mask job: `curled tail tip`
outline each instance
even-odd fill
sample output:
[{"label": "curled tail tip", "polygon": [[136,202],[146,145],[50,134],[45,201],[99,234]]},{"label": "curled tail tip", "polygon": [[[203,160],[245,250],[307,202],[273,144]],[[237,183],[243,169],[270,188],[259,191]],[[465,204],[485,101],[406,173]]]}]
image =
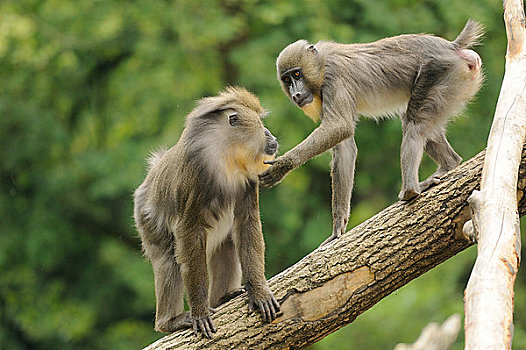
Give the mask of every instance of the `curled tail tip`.
[{"label": "curled tail tip", "polygon": [[467,48],[481,44],[481,40],[484,34],[485,30],[483,25],[477,21],[469,18],[464,28],[453,42],[453,43],[458,49]]}]

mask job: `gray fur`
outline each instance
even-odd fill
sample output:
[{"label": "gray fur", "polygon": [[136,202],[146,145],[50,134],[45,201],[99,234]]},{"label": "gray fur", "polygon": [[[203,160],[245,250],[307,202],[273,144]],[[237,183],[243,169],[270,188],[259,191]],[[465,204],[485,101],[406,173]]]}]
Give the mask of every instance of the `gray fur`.
[{"label": "gray fur", "polygon": [[[168,150],[162,149],[151,154],[148,160],[148,173],[145,180],[136,190],[134,196],[136,226],[141,238],[145,254],[151,261],[154,273],[156,298],[156,331],[172,332],[180,328],[191,327],[209,337],[216,331],[211,318],[212,307],[217,306],[224,297],[238,291],[243,283],[249,295],[250,306],[260,308],[266,321],[271,321],[279,310],[279,305],[268,288],[264,273],[264,245],[259,214],[257,174],[268,167],[263,162],[272,158],[277,148],[276,140],[263,125],[261,118],[265,113],[256,97],[243,88],[230,88],[216,96],[200,100],[196,108],[187,116],[185,128],[177,144]],[[185,289],[191,314],[183,313],[183,296]]]},{"label": "gray fur", "polygon": [[[277,72],[283,92],[314,120],[321,120],[320,125],[299,145],[274,161],[272,167],[259,176],[262,186],[272,186],[281,181],[288,172],[315,156],[333,147],[333,202],[333,232],[327,241],[337,238],[344,232],[348,217],[353,180],[356,151],[353,138],[356,120],[359,115],[376,119],[399,115],[402,121],[403,133],[401,156],[402,189],[399,195],[400,199],[409,200],[427,188],[439,182],[441,176],[459,164],[461,159],[447,142],[445,132],[448,121],[463,108],[479,89],[483,80],[480,57],[468,47],[478,44],[483,32],[482,25],[470,19],[457,38],[452,42],[442,38],[426,34],[407,34],[362,44],[343,44],[326,41],[311,44],[304,40],[299,40],[286,47],[279,55],[277,61]],[[438,170],[423,182],[418,181],[418,170],[424,150],[438,163]]]}]

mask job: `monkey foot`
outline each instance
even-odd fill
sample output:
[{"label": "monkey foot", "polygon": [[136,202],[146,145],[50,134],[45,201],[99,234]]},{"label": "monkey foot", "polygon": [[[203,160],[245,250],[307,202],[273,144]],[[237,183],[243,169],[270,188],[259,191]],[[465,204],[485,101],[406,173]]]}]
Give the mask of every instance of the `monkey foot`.
[{"label": "monkey foot", "polygon": [[195,334],[201,333],[207,338],[212,338],[212,333],[216,333],[217,330],[212,320],[210,315],[206,315],[208,316],[200,317],[192,317],[192,327],[194,331]]},{"label": "monkey foot", "polygon": [[187,311],[163,321],[157,321],[156,324],[155,330],[160,332],[167,333],[172,333],[178,330],[192,328],[192,322],[190,313],[191,312]]},{"label": "monkey foot", "polygon": [[249,311],[254,311],[257,307],[262,315],[265,322],[269,323],[271,322],[282,314],[279,303],[269,289],[265,294],[267,295],[256,298],[249,292]]},{"label": "monkey foot", "polygon": [[440,183],[441,179],[440,175],[431,175],[429,178],[421,182],[420,182],[419,186],[420,188],[420,192],[424,191],[431,187]]},{"label": "monkey foot", "polygon": [[341,236],[333,234],[330,236],[320,244],[320,247],[326,246],[326,245],[339,238]]},{"label": "monkey foot", "polygon": [[406,190],[402,190],[398,196],[400,200],[407,201],[412,199],[416,197],[421,193],[412,189],[408,189]]},{"label": "monkey foot", "polygon": [[221,305],[242,294],[245,292],[245,289],[241,287],[233,290],[227,293],[219,299],[218,304],[217,306]]}]

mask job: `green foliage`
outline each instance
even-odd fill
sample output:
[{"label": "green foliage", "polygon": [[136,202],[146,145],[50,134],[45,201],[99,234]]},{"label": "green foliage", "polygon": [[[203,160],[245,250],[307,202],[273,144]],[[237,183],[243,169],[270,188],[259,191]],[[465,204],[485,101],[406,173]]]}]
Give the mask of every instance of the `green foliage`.
[{"label": "green foliage", "polygon": [[[484,44],[478,50],[484,62],[487,80],[475,103],[450,127],[450,140],[465,160],[484,148],[504,68],[505,38],[499,1],[334,0],[305,2],[241,0],[165,1],[13,0],[0,2],[0,284],[0,349],[125,349],[143,347],[162,335],[152,331],[154,314],[153,279],[150,264],[143,258],[132,220],[132,192],[144,177],[144,157],[155,147],[175,144],[183,127],[183,120],[198,98],[215,93],[229,83],[245,86],[257,94],[272,113],[264,123],[279,137],[282,153],[306,137],[316,127],[284,97],[275,78],[275,57],[286,44],[298,39],[362,42],[407,32],[432,32],[453,40],[469,16],[479,20],[488,27]],[[462,293],[474,256],[473,249],[438,268],[381,302],[351,325],[315,345],[315,349],[342,349],[347,348],[386,349],[401,341],[412,342],[426,323],[443,320],[453,312],[462,312]],[[261,210],[267,245],[268,277],[284,269],[318,246],[331,232],[329,154],[324,154],[291,173],[277,188],[261,191]],[[350,227],[356,225],[396,200],[400,183],[398,153],[401,138],[400,125],[396,119],[376,123],[364,120],[358,125],[357,138],[359,153]],[[516,289],[515,349],[526,349],[525,278],[521,271]],[[421,176],[431,173],[435,164],[425,159]]]}]

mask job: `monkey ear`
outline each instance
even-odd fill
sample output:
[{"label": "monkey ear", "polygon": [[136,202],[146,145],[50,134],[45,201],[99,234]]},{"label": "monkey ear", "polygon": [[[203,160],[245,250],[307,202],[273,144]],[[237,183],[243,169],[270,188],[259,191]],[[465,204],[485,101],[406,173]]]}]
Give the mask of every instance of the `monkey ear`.
[{"label": "monkey ear", "polygon": [[307,49],[308,51],[317,53],[317,51],[316,47],[312,44],[308,46]]}]

